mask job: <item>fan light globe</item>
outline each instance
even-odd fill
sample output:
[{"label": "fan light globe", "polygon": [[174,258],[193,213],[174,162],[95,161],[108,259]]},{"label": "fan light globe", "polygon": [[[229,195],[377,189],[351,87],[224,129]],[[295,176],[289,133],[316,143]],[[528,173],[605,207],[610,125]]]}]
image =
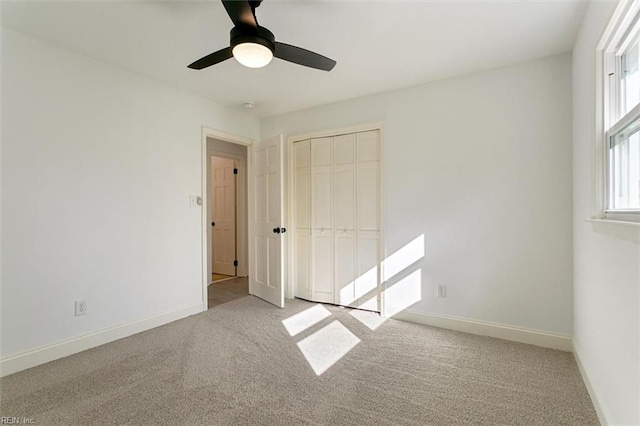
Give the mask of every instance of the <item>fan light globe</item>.
[{"label": "fan light globe", "polygon": [[260,68],[269,64],[273,57],[272,51],[267,47],[257,43],[246,42],[237,45],[232,49],[233,57],[241,64],[250,68]]}]

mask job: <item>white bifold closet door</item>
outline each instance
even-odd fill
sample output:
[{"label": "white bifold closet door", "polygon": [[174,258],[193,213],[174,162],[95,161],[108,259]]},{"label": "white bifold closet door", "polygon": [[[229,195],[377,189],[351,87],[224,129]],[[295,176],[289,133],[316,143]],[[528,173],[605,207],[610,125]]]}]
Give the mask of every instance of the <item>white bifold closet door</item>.
[{"label": "white bifold closet door", "polygon": [[334,303],[333,268],[333,172],[333,137],[324,138],[311,140],[311,239],[311,266],[310,270],[311,276],[312,300],[322,302]]},{"label": "white bifold closet door", "polygon": [[357,255],[356,278],[352,295],[355,301],[349,305],[370,310],[380,311],[379,296],[378,291],[381,278],[380,264],[381,260],[381,255],[380,184],[380,142],[379,131],[357,133],[357,165],[356,176],[357,186],[356,191]]},{"label": "white bifold closet door", "polygon": [[296,295],[310,300],[379,311],[378,297],[380,240],[380,176],[379,132],[377,130],[308,140],[294,144],[295,238],[294,274],[296,281]]},{"label": "white bifold closet door", "polygon": [[310,140],[305,140],[294,144],[294,228],[294,268],[295,292],[298,297],[311,300],[310,271],[310,190],[311,186],[310,181]]},{"label": "white bifold closet door", "polygon": [[347,306],[353,303],[355,299],[354,294],[355,284],[357,276],[356,229],[356,134],[335,136],[334,141],[333,197],[335,205],[333,215],[335,226],[333,232],[334,244],[333,272],[334,303]]}]

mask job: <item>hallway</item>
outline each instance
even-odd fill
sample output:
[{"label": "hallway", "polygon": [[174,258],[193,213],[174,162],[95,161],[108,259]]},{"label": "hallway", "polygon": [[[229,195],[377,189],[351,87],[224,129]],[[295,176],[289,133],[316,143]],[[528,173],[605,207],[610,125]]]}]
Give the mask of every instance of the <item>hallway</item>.
[{"label": "hallway", "polygon": [[215,283],[208,286],[208,309],[249,295],[248,288],[248,277],[240,277]]}]

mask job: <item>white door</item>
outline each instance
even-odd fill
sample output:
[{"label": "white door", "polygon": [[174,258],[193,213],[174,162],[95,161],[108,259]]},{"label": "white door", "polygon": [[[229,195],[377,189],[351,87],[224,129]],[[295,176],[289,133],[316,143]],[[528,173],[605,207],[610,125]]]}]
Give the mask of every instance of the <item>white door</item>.
[{"label": "white door", "polygon": [[295,260],[293,277],[296,287],[296,296],[305,299],[312,299],[310,280],[310,215],[311,191],[310,168],[310,140],[294,143],[294,156],[293,160],[294,168],[294,186],[293,190],[295,227],[292,231],[295,249],[293,255]]},{"label": "white door", "polygon": [[234,169],[236,169],[234,160],[217,157],[211,157],[212,221],[212,273],[236,276],[236,190]]},{"label": "white door", "polygon": [[380,135],[378,130],[311,139],[299,142],[294,145],[294,216],[295,220],[294,259],[294,276],[297,296],[319,302],[331,303],[379,312],[381,231],[380,217]]},{"label": "white door", "polygon": [[380,135],[378,130],[357,133],[356,156],[357,163],[356,180],[356,234],[357,238],[356,249],[357,256],[356,269],[356,279],[354,287],[354,298],[359,299],[357,306],[362,309],[380,311],[379,288],[381,277],[379,266],[381,247],[380,204]]},{"label": "white door", "polygon": [[311,277],[312,301],[334,303],[333,264],[333,199],[332,195],[333,189],[333,137],[311,139],[311,257]]},{"label": "white door", "polygon": [[361,296],[357,294],[355,286],[356,272],[356,133],[334,137],[334,178],[333,189],[334,207],[333,211],[334,223],[334,303],[339,305],[350,306]]},{"label": "white door", "polygon": [[249,293],[280,307],[284,307],[283,251],[284,247],[283,240],[286,231],[283,220],[284,182],[282,170],[283,156],[283,135],[252,145],[252,159],[250,185],[251,202],[250,223],[250,254]]}]

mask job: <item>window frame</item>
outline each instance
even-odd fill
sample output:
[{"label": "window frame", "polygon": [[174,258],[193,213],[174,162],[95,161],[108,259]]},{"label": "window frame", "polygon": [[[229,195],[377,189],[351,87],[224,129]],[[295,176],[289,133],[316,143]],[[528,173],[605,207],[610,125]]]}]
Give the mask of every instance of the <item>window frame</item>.
[{"label": "window frame", "polygon": [[[633,220],[634,216],[628,216],[631,215],[640,215],[640,207],[638,208],[613,208],[612,181],[611,177],[613,170],[611,170],[612,140],[619,135],[624,133],[633,124],[640,125],[640,103],[627,113],[616,122],[610,128],[605,134],[605,198],[604,213],[606,217],[612,216],[620,219],[621,215],[625,215],[627,220]],[[634,134],[637,134],[640,130],[636,127],[629,137]],[[640,216],[636,217],[640,220]]]},{"label": "window frame", "polygon": [[594,186],[595,190],[593,220],[612,220],[624,222],[640,223],[640,208],[627,209],[613,208],[611,189],[611,140],[640,118],[640,104],[636,105],[629,111],[623,114],[621,86],[622,86],[622,57],[640,38],[640,4],[638,0],[631,2],[620,2],[605,32],[597,50],[597,82],[598,86],[596,108],[597,108],[596,141],[594,155]]}]

